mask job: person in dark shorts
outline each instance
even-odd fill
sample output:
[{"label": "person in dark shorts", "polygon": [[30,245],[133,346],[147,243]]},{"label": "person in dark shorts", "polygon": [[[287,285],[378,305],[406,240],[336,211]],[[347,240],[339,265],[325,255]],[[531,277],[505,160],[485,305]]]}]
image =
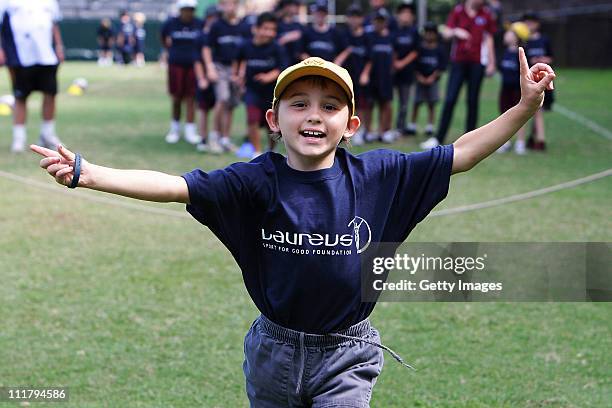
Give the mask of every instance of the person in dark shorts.
[{"label": "person in dark shorts", "polygon": [[168,90],[172,100],[172,119],[170,125],[170,129],[165,138],[166,142],[172,144],[177,143],[180,138],[181,107],[184,102],[186,109],[186,116],[183,136],[188,143],[195,145],[201,142],[201,138],[198,134],[195,122],[195,96],[197,84],[194,69],[194,64],[198,56],[197,42],[201,35],[203,28],[203,21],[195,17],[196,0],[179,0],[177,4],[179,8],[179,16],[169,18],[162,27],[161,36],[162,45],[168,49]]},{"label": "person in dark shorts", "polygon": [[396,116],[396,138],[400,135],[413,135],[414,133],[407,127],[406,120],[408,112],[410,95],[413,89],[414,75],[414,69],[418,55],[418,49],[420,42],[420,36],[415,25],[415,7],[413,3],[400,3],[396,9],[396,19],[398,23],[398,27],[394,34],[394,60],[393,64],[394,70],[394,86],[398,94],[399,104]]},{"label": "person in dark shorts", "polygon": [[7,0],[0,3],[0,14],[3,18],[1,24],[2,42],[0,52],[0,65],[6,63],[11,73],[15,106],[13,114],[13,137],[10,151],[16,153],[24,151],[27,138],[26,126],[27,110],[27,99],[32,92],[39,91],[43,93],[42,108],[42,122],[40,130],[40,144],[53,149],[61,143],[56,134],[55,125],[55,99],[58,88],[57,77],[58,65],[64,61],[63,43],[58,23],[61,16],[57,0],[43,0],[33,3],[16,0]]},{"label": "person in dark shorts", "polygon": [[98,51],[98,65],[103,66],[109,66],[113,64],[113,58],[114,34],[111,21],[109,18],[103,18],[101,21],[97,31]]},{"label": "person in dark shorts", "polygon": [[133,56],[135,41],[135,27],[129,14],[125,9],[120,14],[120,18],[119,27],[116,39],[116,44],[120,59],[120,63],[127,65],[131,63]]},{"label": "person in dark shorts", "polygon": [[360,86],[367,86],[368,97],[370,102],[368,106],[370,110],[377,104],[379,111],[379,118],[378,133],[372,132],[365,135],[366,142],[382,141],[386,143],[391,143],[395,141],[397,135],[391,130],[392,120],[393,80],[392,70],[393,58],[393,36],[387,26],[387,22],[391,16],[385,8],[379,8],[373,20],[374,31],[368,34],[367,40],[368,48],[368,61],[361,75]]},{"label": "person in dark shorts", "polygon": [[[504,34],[503,40],[506,47],[500,61],[499,68],[501,76],[501,86],[499,98],[499,106],[500,114],[502,114],[517,104],[520,100],[521,95],[519,58],[518,51],[519,46],[524,46],[524,42],[529,38],[529,30],[525,23],[519,22],[514,22]],[[514,145],[514,150],[516,154],[522,155],[526,153],[525,130],[523,126],[517,133],[517,139]],[[499,154],[509,150],[511,146],[510,140],[498,149]]]},{"label": "person in dark shorts", "polygon": [[[530,37],[527,41],[526,46],[526,52],[530,64],[543,63],[551,65],[553,62],[553,56],[552,47],[549,39],[546,35],[541,33],[541,21],[539,15],[535,13],[527,13],[523,16],[523,20],[529,28],[530,32]],[[544,117],[543,113],[551,110],[554,100],[554,90],[547,90],[542,108],[535,114],[533,122],[533,133],[530,137],[526,147],[538,151],[542,151],[546,150]]]},{"label": "person in dark shorts", "polygon": [[[281,46],[275,41],[277,26],[277,21],[274,15],[266,12],[258,16],[254,27],[252,39],[242,44],[233,67],[234,73],[237,78],[237,82],[246,87],[243,99],[246,105],[248,134],[250,142],[254,148],[253,158],[262,154],[262,147],[260,139],[260,128],[264,127],[268,130],[265,114],[266,110],[271,106],[275,82],[282,69],[287,66],[285,53]],[[275,141],[270,138],[269,149],[273,150]]]},{"label": "person in dark shorts", "polygon": [[145,13],[138,12],[133,14],[134,28],[135,26],[134,35],[135,40],[134,43],[134,58],[136,66],[141,67],[145,66],[145,50],[146,30],[144,26],[146,19]]},{"label": "person in dark shorts", "polygon": [[446,52],[444,50],[439,41],[439,33],[436,25],[430,22],[425,25],[424,29],[423,40],[419,48],[419,55],[416,64],[415,72],[416,84],[415,100],[412,115],[412,119],[408,126],[408,132],[414,135],[417,131],[416,121],[417,123],[419,107],[423,104],[426,104],[428,108],[428,120],[425,129],[425,134],[429,137],[433,136],[434,128],[435,112],[436,106],[439,100],[439,80],[446,68],[447,60]]},{"label": "person in dark shorts", "polygon": [[223,148],[219,145],[218,140],[209,137],[209,122],[208,117],[215,105],[216,101],[213,85],[208,79],[206,75],[206,69],[204,59],[204,48],[207,44],[208,40],[208,35],[213,23],[219,19],[219,11],[217,7],[213,5],[208,7],[205,12],[204,25],[203,30],[198,40],[197,46],[199,58],[194,62],[194,70],[197,82],[196,97],[197,106],[199,117],[199,133],[202,139],[196,146],[197,151],[207,153],[219,154],[223,152]]}]

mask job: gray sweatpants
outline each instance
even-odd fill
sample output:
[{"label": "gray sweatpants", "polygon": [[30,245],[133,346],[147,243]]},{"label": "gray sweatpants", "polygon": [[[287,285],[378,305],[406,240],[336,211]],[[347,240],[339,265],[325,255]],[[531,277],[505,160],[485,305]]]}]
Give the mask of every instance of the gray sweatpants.
[{"label": "gray sweatpants", "polygon": [[315,335],[293,330],[280,326],[262,315],[253,322],[245,338],[244,345],[245,360],[243,364],[243,369],[246,379],[246,389],[251,407],[311,407],[315,408],[342,407],[369,407],[372,389],[383,367],[383,349],[389,350],[397,358],[401,359],[380,343],[380,335],[367,319],[347,329],[328,335]]}]

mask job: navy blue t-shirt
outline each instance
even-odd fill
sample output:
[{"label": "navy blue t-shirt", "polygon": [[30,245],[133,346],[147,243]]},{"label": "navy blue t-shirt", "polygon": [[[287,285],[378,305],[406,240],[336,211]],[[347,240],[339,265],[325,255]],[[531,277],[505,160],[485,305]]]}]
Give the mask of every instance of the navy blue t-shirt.
[{"label": "navy blue t-shirt", "polygon": [[499,68],[502,78],[502,86],[510,88],[520,88],[520,69],[518,57],[518,50],[510,50],[506,49],[499,64]]},{"label": "navy blue t-shirt", "polygon": [[258,16],[253,14],[252,14],[246,16],[239,22],[241,34],[243,38],[248,41],[253,37],[252,28],[256,23]]},{"label": "navy blue t-shirt", "polygon": [[189,23],[182,22],[179,17],[172,17],[165,22],[162,28],[162,39],[171,38],[171,45],[168,50],[168,64],[188,65],[199,59],[199,51],[197,41],[201,34],[203,27],[203,21],[199,19],[195,18]]},{"label": "navy blue t-shirt", "polygon": [[212,57],[214,62],[218,62],[225,65],[230,65],[236,58],[239,48],[243,41],[241,33],[242,28],[240,24],[231,24],[226,20],[222,18],[218,20],[211,26],[208,38],[208,45],[211,49]]},{"label": "navy blue t-shirt", "polygon": [[530,60],[533,58],[546,56],[547,57],[553,57],[550,41],[547,36],[541,35],[536,39],[529,39],[526,43],[526,55],[528,59],[530,64],[534,63]]},{"label": "navy blue t-shirt", "polygon": [[[414,51],[418,51],[418,47],[420,43],[420,37],[417,28],[412,26],[407,26],[405,27],[400,27],[395,31],[393,45],[395,53],[398,59],[402,59],[412,52]],[[412,81],[414,73],[415,60],[403,68],[402,70],[395,72],[395,81]]]},{"label": "navy blue t-shirt", "polygon": [[[288,63],[292,65],[300,61],[299,55],[301,51],[301,39],[298,40],[285,43],[283,46],[288,59]],[[288,23],[281,20],[278,24],[277,33],[277,38],[279,38],[284,34],[288,32],[295,31],[302,31],[303,27],[299,22],[295,21]]]},{"label": "navy blue t-shirt", "polygon": [[246,61],[246,91],[244,100],[247,105],[257,105],[270,106],[272,101],[275,81],[265,84],[255,80],[255,75],[262,73],[266,73],[275,69],[283,70],[287,65],[285,54],[281,46],[275,41],[265,44],[256,46],[252,40],[245,43],[241,46],[237,56],[237,61]]},{"label": "navy blue t-shirt", "polygon": [[319,57],[332,62],[337,56],[341,52],[346,48],[346,44],[344,42],[342,37],[336,29],[331,27],[326,32],[320,32],[316,30],[311,26],[306,26],[302,34],[302,51],[313,57]]},{"label": "navy blue t-shirt", "polygon": [[385,83],[391,81],[393,56],[393,45],[394,37],[391,33],[384,37],[375,32],[368,34],[368,56],[372,63],[372,68],[370,76],[370,82],[375,82]]},{"label": "navy blue t-shirt", "polygon": [[442,47],[439,45],[434,48],[428,48],[424,46],[419,47],[419,56],[417,57],[415,70],[422,75],[427,77],[434,73],[436,70],[443,71],[446,69],[448,59]]},{"label": "navy blue t-shirt", "polygon": [[313,333],[327,333],[348,327],[368,317],[374,307],[374,303],[361,302],[361,281],[360,258],[366,255],[371,243],[386,242],[403,242],[414,227],[447,195],[453,159],[453,145],[445,145],[428,151],[408,154],[390,150],[374,150],[355,156],[341,148],[337,149],[333,167],[304,173],[289,167],[284,156],[270,151],[248,163],[235,163],[226,168],[206,173],[198,169],[184,175],[189,191],[190,203],[186,210],[213,232],[230,251],[241,269],[246,288],[258,309],[271,320],[288,328]]},{"label": "navy blue t-shirt", "polygon": [[348,29],[345,33],[345,42],[347,45],[353,47],[351,53],[344,63],[344,67],[346,68],[350,75],[356,90],[357,91],[360,76],[368,60],[368,52],[367,37],[365,33],[359,36],[354,35]]}]

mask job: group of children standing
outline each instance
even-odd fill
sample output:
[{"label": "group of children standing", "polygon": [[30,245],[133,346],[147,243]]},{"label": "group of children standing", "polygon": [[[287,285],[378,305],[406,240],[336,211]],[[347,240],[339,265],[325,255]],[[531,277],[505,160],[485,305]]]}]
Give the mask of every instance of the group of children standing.
[{"label": "group of children standing", "polygon": [[144,24],[146,20],[144,13],[138,12],[131,15],[126,11],[121,11],[118,28],[114,30],[111,20],[107,18],[102,19],[97,31],[98,51],[98,64],[101,66],[111,66],[115,60],[115,50],[116,52],[116,59],[119,63],[126,64],[133,63],[138,66],[144,66],[145,60],[144,53],[146,34]]},{"label": "group of children standing", "polygon": [[[351,6],[347,13],[347,29],[341,29],[329,24],[327,4],[319,1],[311,6],[311,23],[305,26],[298,22],[299,2],[295,0],[281,0],[275,13],[263,13],[256,17],[248,16],[241,20],[237,16],[237,0],[220,0],[218,7],[207,10],[204,21],[195,17],[195,1],[179,0],[179,15],[168,20],[162,30],[162,42],[168,50],[168,84],[173,106],[170,130],[165,140],[170,144],[180,140],[180,113],[182,104],[186,104],[187,114],[183,137],[187,142],[198,145],[198,150],[216,153],[236,149],[230,140],[233,109],[242,101],[246,104],[248,136],[254,150],[252,156],[259,155],[263,150],[260,134],[261,128],[266,128],[264,113],[271,103],[274,84],[281,70],[308,57],[320,57],[343,66],[350,72],[355,87],[356,109],[363,122],[359,132],[351,141],[355,145],[379,140],[390,144],[401,135],[415,134],[418,107],[425,103],[429,108],[428,134],[433,132],[434,109],[439,97],[438,81],[445,67],[446,60],[439,43],[436,25],[428,24],[424,29],[423,42],[415,25],[415,10],[412,4],[401,3],[396,9],[396,16],[392,16],[386,8],[380,8],[367,16],[359,6]],[[409,96],[412,83],[416,82],[416,99],[411,121],[407,122]],[[399,112],[392,127],[392,105],[394,89],[400,97]],[[378,127],[375,131],[372,121],[372,109],[377,106],[379,111]],[[199,134],[195,131],[194,114],[196,102],[200,116]],[[208,111],[213,112],[212,131],[208,131]],[[275,144],[271,139],[268,149]]]},{"label": "group of children standing", "polygon": [[[439,81],[448,63],[447,53],[441,43],[437,25],[428,22],[420,34],[415,24],[414,3],[399,3],[393,13],[381,6],[366,14],[360,6],[352,4],[346,12],[346,28],[337,27],[329,23],[327,1],[318,1],[310,6],[310,23],[304,26],[298,21],[299,5],[298,0],[281,0],[275,12],[237,18],[238,0],[220,0],[218,5],[208,8],[203,21],[195,16],[196,0],[178,0],[179,15],[168,20],[162,28],[162,42],[168,53],[168,86],[172,101],[172,119],[166,141],[174,144],[180,140],[181,107],[185,104],[187,113],[183,131],[183,138],[201,151],[216,153],[237,150],[230,138],[234,109],[242,102],[246,104],[248,136],[252,149],[248,155],[254,157],[264,151],[260,131],[267,128],[264,115],[271,102],[274,84],[280,72],[285,68],[309,57],[317,56],[347,68],[354,84],[356,111],[363,123],[350,142],[354,145],[377,141],[392,143],[402,136],[416,135],[419,108],[426,104],[428,111],[425,134],[433,140],[436,105],[440,98]],[[511,27],[504,40],[508,49],[499,67],[503,80],[500,105],[501,112],[518,102],[518,46],[524,41],[531,63],[542,62],[550,63],[550,49],[546,40],[539,33],[537,15],[525,20],[531,34],[521,40]],[[544,131],[542,113],[537,113],[535,121],[535,141],[531,144],[535,149],[544,150]],[[515,147],[517,154],[525,151],[525,137],[520,135]],[[399,98],[395,122],[392,117],[394,94]],[[373,109],[378,109],[378,124],[373,123]],[[195,123],[196,106],[199,111],[200,123],[198,128]],[[412,113],[408,111],[411,94],[414,98]],[[212,111],[212,125],[210,132],[208,115]],[[274,141],[269,139],[268,148],[273,149]]]}]

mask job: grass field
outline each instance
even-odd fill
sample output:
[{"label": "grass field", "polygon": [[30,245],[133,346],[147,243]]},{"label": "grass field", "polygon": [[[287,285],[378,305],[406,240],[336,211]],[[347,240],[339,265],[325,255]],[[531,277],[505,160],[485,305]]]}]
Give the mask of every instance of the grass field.
[{"label": "grass field", "polygon": [[[68,386],[71,407],[231,407],[246,406],[241,365],[243,357],[242,340],[257,312],[244,289],[240,273],[227,250],[204,228],[195,221],[89,201],[59,187],[51,191],[0,177],[0,386]],[[612,303],[380,303],[371,317],[386,343],[419,368],[417,373],[405,369],[388,356],[373,395],[373,407],[603,407],[612,405]],[[58,131],[65,143],[95,163],[122,168],[147,168],[178,174],[196,167],[210,170],[233,162],[233,156],[203,156],[183,142],[170,147],[163,142],[170,114],[163,72],[154,64],[143,69],[100,68],[84,63],[69,63],[61,68],[62,91],[79,75],[88,79],[91,87],[83,97],[69,97],[64,91],[59,98]],[[530,241],[612,241],[612,178],[608,178],[518,203],[455,215],[430,218],[417,227],[409,239],[416,241]],[[549,146],[547,154],[495,155],[470,172],[453,177],[449,197],[436,209],[451,208],[533,190],[612,168],[612,141],[555,112],[546,115]],[[612,71],[560,70],[556,83],[558,103],[612,131],[609,98],[612,91]],[[10,155],[10,117],[1,117],[0,128],[0,170],[52,186],[54,182],[39,167],[34,154]],[[498,82],[487,79],[482,94],[481,123],[496,116]],[[29,141],[37,141],[40,98],[30,100]],[[457,105],[450,141],[460,135],[464,119],[463,103]],[[245,132],[242,109],[234,120],[237,142]],[[403,151],[416,150],[417,141],[407,139],[396,146]],[[182,211],[183,206],[142,203],[147,206]],[[0,93],[10,93],[5,74]]]}]

